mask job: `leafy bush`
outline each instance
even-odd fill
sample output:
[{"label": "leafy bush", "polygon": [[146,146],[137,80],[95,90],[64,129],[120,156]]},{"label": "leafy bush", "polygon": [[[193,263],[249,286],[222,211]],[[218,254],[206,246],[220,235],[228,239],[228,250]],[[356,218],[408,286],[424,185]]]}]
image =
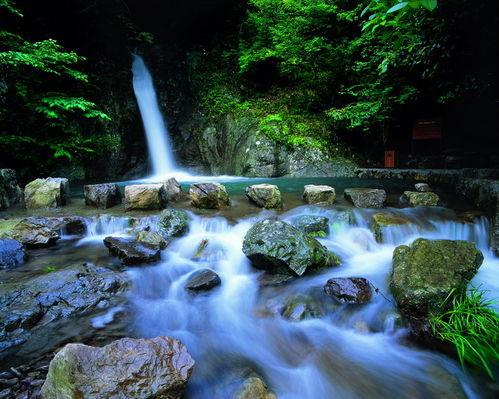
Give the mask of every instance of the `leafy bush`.
[{"label": "leafy bush", "polygon": [[[499,361],[499,315],[492,307],[495,302],[484,298],[485,292],[473,287],[468,294],[464,293],[456,296],[452,300],[450,309],[441,314],[431,316],[430,323],[433,333],[437,338],[450,343],[455,347],[460,361],[463,366],[467,364],[485,371],[490,377],[495,378],[491,367]],[[452,291],[448,298],[452,297],[456,293]],[[447,298],[443,306],[449,306]]]}]

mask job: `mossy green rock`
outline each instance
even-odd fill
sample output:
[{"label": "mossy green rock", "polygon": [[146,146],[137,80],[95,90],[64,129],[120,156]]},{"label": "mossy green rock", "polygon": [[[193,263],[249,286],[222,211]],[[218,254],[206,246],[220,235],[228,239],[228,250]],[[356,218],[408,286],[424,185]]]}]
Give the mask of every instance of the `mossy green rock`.
[{"label": "mossy green rock", "polygon": [[325,235],[329,234],[329,220],[327,217],[312,215],[303,215],[296,218],[293,224],[297,229],[312,236],[316,235],[318,236]]},{"label": "mossy green rock", "polygon": [[390,227],[394,227],[412,224],[409,220],[400,216],[395,215],[386,213],[377,213],[372,216],[371,229],[372,230],[377,242],[383,242],[383,230]]},{"label": "mossy green rock", "polygon": [[433,192],[423,192],[409,191],[405,191],[402,196],[402,200],[409,203],[412,206],[437,206],[439,201],[439,196]]},{"label": "mossy green rock", "polygon": [[282,207],[281,193],[277,185],[265,184],[258,184],[246,187],[245,193],[248,199],[260,207],[269,209],[278,208]]},{"label": "mossy green rock", "polygon": [[25,188],[25,201],[27,209],[48,208],[53,208],[66,205],[69,201],[70,196],[68,179],[64,178],[54,178],[50,177],[45,179],[37,179],[27,184]]},{"label": "mossy green rock", "polygon": [[256,223],[248,230],[243,242],[243,251],[256,268],[267,270],[272,273],[283,274],[291,274],[302,275],[307,269],[316,269],[338,265],[340,262],[337,256],[332,253],[318,241],[285,222],[267,219]]},{"label": "mossy green rock", "polygon": [[160,216],[159,225],[159,230],[162,235],[168,237],[182,236],[184,234],[188,231],[190,219],[186,211],[174,209],[168,209],[161,212]]},{"label": "mossy green rock", "polygon": [[156,248],[161,249],[165,249],[169,243],[163,236],[156,232],[152,231],[143,230],[138,233],[135,239],[139,242],[148,244]]},{"label": "mossy green rock", "polygon": [[453,292],[458,293],[465,289],[468,283],[476,273],[483,260],[483,255],[473,242],[453,240],[429,240],[421,238],[414,241],[411,246],[404,245],[396,247],[393,254],[393,267],[390,282],[390,288],[401,312],[407,316],[422,317],[433,311],[440,311],[444,300]]}]

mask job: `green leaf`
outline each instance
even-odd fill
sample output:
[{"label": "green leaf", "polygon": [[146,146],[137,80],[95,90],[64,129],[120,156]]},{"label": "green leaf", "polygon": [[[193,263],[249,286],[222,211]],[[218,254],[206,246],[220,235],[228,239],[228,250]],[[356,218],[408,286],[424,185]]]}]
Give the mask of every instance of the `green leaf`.
[{"label": "green leaf", "polygon": [[362,11],[360,15],[360,17],[362,17],[366,14],[370,7],[369,5],[365,7]]},{"label": "green leaf", "polygon": [[433,11],[437,6],[437,0],[422,0],[421,3],[423,7],[431,11]]},{"label": "green leaf", "polygon": [[389,9],[387,10],[387,14],[395,12],[402,9],[408,5],[410,3],[407,1],[403,2],[401,2],[393,6]]}]

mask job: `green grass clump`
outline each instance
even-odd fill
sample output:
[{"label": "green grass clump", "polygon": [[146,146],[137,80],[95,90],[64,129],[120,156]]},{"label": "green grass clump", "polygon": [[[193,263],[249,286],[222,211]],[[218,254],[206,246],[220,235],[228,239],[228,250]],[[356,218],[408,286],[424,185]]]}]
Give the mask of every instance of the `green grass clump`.
[{"label": "green grass clump", "polygon": [[58,267],[54,266],[48,265],[50,266],[46,266],[43,270],[44,273],[49,273],[53,272],[57,270],[57,268]]},{"label": "green grass clump", "polygon": [[[438,338],[454,345],[463,368],[466,364],[484,370],[492,380],[494,379],[493,366],[499,362],[499,352],[498,348],[499,334],[499,315],[492,307],[495,301],[484,298],[485,292],[473,287],[468,294],[464,293],[453,298],[450,309],[441,314],[431,316],[429,321],[434,335]],[[451,292],[448,298],[452,297],[455,292]]]}]

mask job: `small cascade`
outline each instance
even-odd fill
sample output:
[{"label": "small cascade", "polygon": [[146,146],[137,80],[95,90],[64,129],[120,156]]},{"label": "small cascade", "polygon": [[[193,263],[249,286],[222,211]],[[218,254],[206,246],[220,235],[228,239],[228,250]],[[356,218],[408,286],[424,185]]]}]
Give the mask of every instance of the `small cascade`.
[{"label": "small cascade", "polygon": [[82,244],[101,242],[106,236],[127,236],[127,231],[130,227],[131,221],[130,217],[103,215],[99,215],[85,220],[86,228],[86,232],[85,237],[78,241],[77,245],[84,245]]}]

